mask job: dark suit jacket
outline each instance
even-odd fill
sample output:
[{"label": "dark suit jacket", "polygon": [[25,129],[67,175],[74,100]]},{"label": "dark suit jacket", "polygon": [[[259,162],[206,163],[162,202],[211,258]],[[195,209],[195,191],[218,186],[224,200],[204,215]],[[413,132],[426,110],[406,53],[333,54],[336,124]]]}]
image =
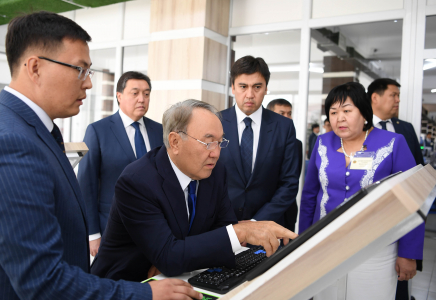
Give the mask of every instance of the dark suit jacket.
[{"label": "dark suit jacket", "polygon": [[92,267],[92,273],[101,277],[139,281],[147,279],[147,272],[152,264],[166,276],[175,276],[185,272],[219,265],[235,266],[235,259],[225,225],[237,223],[227,192],[225,169],[218,161],[210,177],[199,181],[197,195],[196,214],[190,232],[185,196],[170,162],[165,146],[151,151],[125,168],[116,185],[114,199],[105,233],[98,253]]},{"label": "dark suit jacket", "polygon": [[424,165],[424,162],[419,142],[415,131],[412,124],[408,122],[395,118],[391,118],[396,133],[402,134],[405,138],[408,145],[415,159],[416,163],[416,164],[420,164]]},{"label": "dark suit jacket", "polygon": [[[88,147],[89,151],[79,164],[78,177],[79,184],[86,203],[89,228],[90,235],[100,232],[102,235],[106,226],[113,197],[116,181],[126,166],[137,159],[132,148],[122,121],[118,111],[115,114],[106,118],[89,125],[85,134],[84,141]],[[150,144],[152,149],[163,144],[163,134],[162,125],[149,119],[144,117],[144,122],[147,132]]]},{"label": "dark suit jacket", "polygon": [[70,163],[53,137],[36,114],[22,101],[4,90],[0,94],[0,252],[0,299],[147,299],[152,299],[150,286],[124,282],[104,281],[88,274],[89,266],[88,231],[85,215],[85,203]]},{"label": "dark suit jacket", "polygon": [[220,160],[227,168],[229,195],[238,220],[244,220],[255,219],[259,221],[264,220],[272,220],[284,226],[284,213],[295,200],[298,190],[298,151],[296,145],[295,130],[292,120],[271,111],[261,108],[263,110],[257,154],[252,175],[247,183],[245,179],[242,166],[235,107],[222,111],[222,123],[225,135],[230,142],[228,148],[221,150]]},{"label": "dark suit jacket", "polygon": [[[285,227],[290,230],[294,232],[295,230],[295,224],[297,219],[298,211],[298,206],[296,201],[294,201],[289,208],[285,213]],[[302,142],[300,140],[296,139],[296,146],[298,153],[298,176],[300,176],[301,175],[303,160],[302,146]]]},{"label": "dark suit jacket", "polygon": [[313,131],[309,137],[308,144],[308,156],[307,154],[309,161],[311,156],[311,155],[317,139],[317,136]]}]

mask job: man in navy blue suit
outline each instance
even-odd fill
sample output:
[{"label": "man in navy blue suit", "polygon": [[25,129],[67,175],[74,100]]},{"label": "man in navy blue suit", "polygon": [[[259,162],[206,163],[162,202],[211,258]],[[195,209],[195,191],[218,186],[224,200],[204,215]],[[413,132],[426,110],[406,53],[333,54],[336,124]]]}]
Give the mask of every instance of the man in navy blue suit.
[{"label": "man in navy blue suit", "polygon": [[9,25],[6,40],[6,53],[12,77],[11,84],[0,93],[0,285],[0,299],[177,299],[202,298],[188,283],[175,279],[147,284],[119,281],[104,280],[89,274],[88,226],[86,220],[86,208],[75,174],[65,154],[62,136],[58,127],[53,123],[53,119],[70,117],[79,113],[79,108],[86,96],[86,90],[92,88],[89,49],[87,43],[92,39],[81,27],[69,19],[53,13],[41,12],[14,18]]},{"label": "man in navy blue suit", "polygon": [[[292,104],[285,99],[279,98],[281,99],[275,99],[268,103],[267,108],[268,109],[292,120]],[[289,208],[285,213],[285,227],[294,232],[298,213],[298,207],[296,201],[294,201]],[[298,167],[297,169],[299,177],[301,174],[303,158],[302,151],[302,142],[296,138],[296,144],[298,156]]]},{"label": "man in navy blue suit", "polygon": [[141,281],[161,272],[168,276],[176,276],[182,273],[204,268],[223,265],[235,267],[235,253],[241,249],[240,243],[248,243],[264,246],[268,257],[275,252],[279,245],[277,238],[284,237],[286,245],[288,238],[297,237],[294,233],[272,222],[247,222],[238,224],[227,191],[226,167],[219,161],[221,150],[230,143],[224,138],[218,110],[206,102],[194,100],[187,100],[174,105],[165,112],[163,118],[164,146],[155,149],[126,167],[116,184],[114,200],[100,249],[92,266],[92,273],[105,278]]},{"label": "man in navy blue suit", "polygon": [[[405,137],[407,143],[415,159],[417,165],[420,164],[424,165],[424,162],[419,142],[412,124],[397,118],[398,114],[400,98],[399,100],[400,91],[399,90],[400,84],[394,80],[387,78],[380,78],[373,81],[368,87],[367,95],[371,102],[373,111],[373,125],[378,128],[401,134]],[[422,271],[422,262],[400,257],[397,260],[397,266],[400,265],[401,269],[405,269],[407,273],[416,274],[417,269]],[[396,300],[409,300],[408,284],[405,280],[398,281],[397,288]]]},{"label": "man in navy blue suit", "polygon": [[231,142],[228,151],[223,151],[220,161],[226,166],[228,177],[228,192],[238,220],[270,220],[284,225],[284,214],[295,200],[297,194],[299,178],[298,165],[299,161],[296,143],[295,129],[292,121],[262,107],[262,101],[267,92],[267,85],[270,77],[270,73],[267,65],[263,59],[246,56],[235,62],[231,70],[232,91],[235,97],[236,105],[222,112],[222,123],[225,135]]},{"label": "man in navy blue suit", "polygon": [[[85,134],[84,141],[90,150],[79,164],[78,177],[79,184],[86,203],[88,224],[90,233],[89,242],[91,255],[96,256],[100,244],[101,238],[106,226],[113,197],[116,182],[119,176],[126,166],[152,149],[163,144],[163,138],[162,125],[149,119],[144,116],[148,109],[150,100],[151,84],[149,77],[139,72],[130,71],[123,74],[118,81],[116,94],[120,110],[113,115],[89,125]],[[139,126],[139,133],[135,128]]]},{"label": "man in navy blue suit", "polygon": [[380,78],[373,81],[368,87],[367,95],[371,101],[373,110],[373,123],[375,127],[398,133],[404,136],[417,164],[424,164],[423,158],[418,138],[412,124],[397,118],[398,114],[400,98],[399,99],[400,92],[399,90],[400,84],[394,80],[387,78]]}]

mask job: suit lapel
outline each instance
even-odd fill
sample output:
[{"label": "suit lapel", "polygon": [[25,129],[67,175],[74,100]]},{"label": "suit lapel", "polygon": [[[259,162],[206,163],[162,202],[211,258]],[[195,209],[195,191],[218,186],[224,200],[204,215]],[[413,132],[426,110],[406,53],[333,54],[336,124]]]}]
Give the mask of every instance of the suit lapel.
[{"label": "suit lapel", "polygon": [[403,129],[403,125],[402,127],[401,124],[397,118],[391,118],[391,120],[395,130],[395,133],[402,134],[404,137],[405,133]]},{"label": "suit lapel", "polygon": [[162,145],[158,145],[158,143],[156,135],[156,130],[154,130],[153,125],[154,125],[148,118],[144,117],[143,118],[144,122],[148,137],[151,149],[148,149],[148,151]]},{"label": "suit lapel", "polygon": [[254,176],[256,174],[262,169],[262,166],[269,150],[271,146],[275,130],[276,130],[277,122],[273,121],[270,117],[269,111],[267,111],[262,107],[263,112],[262,113],[262,118],[258,146],[253,172],[247,185],[251,184]]},{"label": "suit lapel", "polygon": [[79,186],[74,172],[68,159],[59,146],[51,134],[33,110],[30,108],[23,102],[12,94],[2,91],[0,98],[2,103],[7,106],[17,114],[23,118],[29,125],[35,128],[36,133],[39,137],[42,140],[55,156],[62,168],[73,190],[77,200],[86,224],[86,215],[85,204],[81,194]]},{"label": "suit lapel", "polygon": [[131,146],[131,144],[129,140],[123,123],[119,114],[119,112],[116,113],[110,117],[112,123],[110,127],[120,145],[130,161],[131,162],[135,161],[136,157]]},{"label": "suit lapel", "polygon": [[162,186],[163,192],[165,193],[167,201],[171,207],[176,220],[179,226],[182,237],[187,237],[189,230],[189,223],[184,192],[181,188],[180,184],[174,171],[170,163],[168,155],[165,146],[162,146],[158,153],[156,157],[156,164],[158,172],[164,179]]},{"label": "suit lapel", "polygon": [[239,141],[238,128],[235,108],[233,106],[229,111],[229,113],[226,119],[223,119],[223,124],[225,136],[230,142],[228,148],[228,153],[232,158],[234,162],[240,176],[245,183],[245,178],[242,165],[240,150]]}]

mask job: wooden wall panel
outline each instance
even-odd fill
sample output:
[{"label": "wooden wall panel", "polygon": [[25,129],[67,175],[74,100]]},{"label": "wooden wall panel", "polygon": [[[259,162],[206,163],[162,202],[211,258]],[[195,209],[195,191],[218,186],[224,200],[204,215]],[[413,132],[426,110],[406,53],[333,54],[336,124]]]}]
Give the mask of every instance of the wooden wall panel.
[{"label": "wooden wall panel", "polygon": [[192,38],[180,39],[157,41],[149,42],[149,65],[148,74],[152,80],[175,80],[198,79],[202,79],[203,71],[204,41],[205,37],[196,37]]},{"label": "wooden wall panel", "polygon": [[202,94],[202,90],[198,89],[199,90],[153,90],[151,94],[151,99],[148,112],[147,112],[146,116],[151,119],[157,122],[162,123],[162,117],[164,112],[172,105],[178,102],[183,101],[188,99],[192,99],[201,100]]},{"label": "wooden wall panel", "polygon": [[204,52],[203,75],[203,79],[213,82],[218,83],[225,85],[226,81],[226,66],[227,46],[219,43],[215,41],[205,37],[204,46]]},{"label": "wooden wall panel", "polygon": [[200,100],[201,100],[208,103],[212,105],[220,111],[225,109],[225,95],[223,94],[218,93],[205,90],[202,90],[202,95]]},{"label": "wooden wall panel", "polygon": [[230,0],[207,0],[206,7],[206,18],[205,27],[218,33],[224,36],[228,36],[229,26],[230,4]]},{"label": "wooden wall panel", "polygon": [[206,13],[206,0],[151,0],[151,8],[150,33],[164,31],[197,27],[205,27]]}]

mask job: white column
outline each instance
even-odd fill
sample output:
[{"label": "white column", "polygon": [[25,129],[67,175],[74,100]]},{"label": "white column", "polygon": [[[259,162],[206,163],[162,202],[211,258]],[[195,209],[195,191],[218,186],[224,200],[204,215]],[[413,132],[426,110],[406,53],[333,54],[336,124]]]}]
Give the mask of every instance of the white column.
[{"label": "white column", "polygon": [[[116,49],[115,62],[114,85],[113,110],[114,114],[118,109],[118,104],[116,98],[116,89],[117,83],[122,74],[123,70],[123,47],[119,44],[115,47]],[[119,10],[120,8],[119,15],[119,25],[120,23],[118,35],[121,42],[124,38],[124,31],[125,15],[125,11],[126,3],[124,2],[119,4]]]},{"label": "white column", "polygon": [[[301,140],[303,147],[303,166],[299,183],[299,191],[297,197],[297,201],[298,207],[300,207],[301,195],[304,183],[304,177],[306,144],[308,100],[309,80],[309,68],[310,56],[311,36],[309,22],[312,11],[312,0],[305,0],[303,6],[303,22],[301,30],[300,43],[300,60],[299,83],[298,103],[295,106],[296,110],[293,114],[293,118],[296,130],[297,139]],[[298,231],[299,213],[296,224],[296,231]]]},{"label": "white column", "polygon": [[426,0],[404,0],[405,16],[403,22],[402,51],[401,66],[401,88],[399,118],[412,123],[417,134],[419,136],[421,128],[422,96],[424,47],[425,37],[425,26],[426,16],[425,12]]}]

